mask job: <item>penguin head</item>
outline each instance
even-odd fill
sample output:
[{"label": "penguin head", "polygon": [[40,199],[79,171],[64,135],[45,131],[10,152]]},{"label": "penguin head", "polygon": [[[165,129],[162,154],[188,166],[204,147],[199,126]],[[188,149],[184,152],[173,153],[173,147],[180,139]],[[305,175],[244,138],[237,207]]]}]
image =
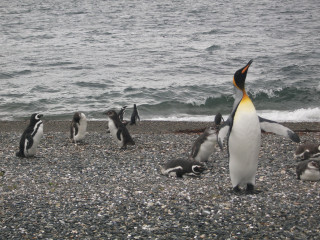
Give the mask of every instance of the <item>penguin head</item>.
[{"label": "penguin head", "polygon": [[240,69],[236,71],[234,75],[233,82],[234,86],[243,91],[244,91],[245,81],[247,74],[248,70],[250,66],[253,61],[254,60],[250,60],[247,65]]},{"label": "penguin head", "polygon": [[223,118],[221,114],[222,113],[217,113],[219,114],[216,114],[214,122],[215,122],[215,125],[220,125],[221,124],[221,120],[223,120]]},{"label": "penguin head", "polygon": [[35,113],[31,115],[30,122],[31,124],[35,124],[36,122],[40,121],[43,116],[44,115],[37,113]]},{"label": "penguin head", "polygon": [[193,164],[192,167],[192,171],[195,175],[199,175],[207,169],[204,167],[204,165],[197,163],[195,164]]},{"label": "penguin head", "polygon": [[312,161],[308,162],[307,168],[309,169],[320,170],[320,167],[318,162],[316,161]]},{"label": "penguin head", "polygon": [[106,113],[107,115],[110,119],[114,120],[118,119],[118,113],[117,115],[116,111],[112,110],[110,110]]},{"label": "penguin head", "polygon": [[214,126],[209,126],[211,127],[207,127],[205,130],[205,133],[208,135],[215,134],[216,132],[216,127]]},{"label": "penguin head", "polygon": [[75,112],[77,113],[74,113],[73,117],[73,121],[79,123],[81,117],[81,113],[79,112]]}]

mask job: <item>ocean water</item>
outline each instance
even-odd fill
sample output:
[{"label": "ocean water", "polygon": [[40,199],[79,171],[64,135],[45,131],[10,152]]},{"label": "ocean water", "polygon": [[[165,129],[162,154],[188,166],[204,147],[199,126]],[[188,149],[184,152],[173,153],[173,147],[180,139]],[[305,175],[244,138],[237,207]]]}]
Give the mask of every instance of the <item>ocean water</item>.
[{"label": "ocean water", "polygon": [[47,119],[67,120],[71,118],[75,111],[83,111],[90,120],[102,120],[107,118],[103,113],[109,109],[120,109],[124,104],[128,106],[126,118],[130,116],[133,104],[137,104],[141,120],[170,120],[213,121],[213,116],[219,112],[226,116],[231,112],[233,100],[233,73],[253,58],[246,80],[246,89],[260,115],[277,121],[320,121],[320,52],[319,48],[320,38],[320,2],[316,0],[266,1],[249,1],[201,0],[197,1],[167,0],[158,1],[152,0],[90,0],[84,1],[72,0],[5,0],[0,2],[0,120],[19,120],[27,118],[34,112],[42,112]]}]

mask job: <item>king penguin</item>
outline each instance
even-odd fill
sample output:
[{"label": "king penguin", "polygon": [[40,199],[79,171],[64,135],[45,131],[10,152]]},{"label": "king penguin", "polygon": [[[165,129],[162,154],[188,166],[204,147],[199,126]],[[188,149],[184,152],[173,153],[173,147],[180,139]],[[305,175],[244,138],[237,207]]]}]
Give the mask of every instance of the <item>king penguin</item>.
[{"label": "king penguin", "polygon": [[77,113],[74,113],[70,128],[70,137],[73,142],[76,143],[79,141],[83,140],[88,133],[86,132],[87,126],[87,120],[85,114],[80,112],[75,112]]},{"label": "king penguin", "polygon": [[38,113],[35,113],[31,115],[30,122],[28,126],[23,133],[20,140],[19,148],[19,152],[16,153],[16,156],[21,157],[33,157],[36,153],[36,149],[43,135],[43,123],[40,119],[44,116],[43,115]]},{"label": "king penguin", "polygon": [[204,132],[197,138],[192,147],[192,149],[190,157],[195,160],[198,161],[203,162],[207,162],[210,156],[214,151],[216,146],[217,146],[217,135],[221,121],[222,117],[220,113],[218,113],[215,117],[215,122],[213,126],[206,128]]},{"label": "king penguin", "polygon": [[126,149],[126,146],[129,145],[135,145],[135,143],[125,125],[121,122],[117,113],[113,110],[109,110],[107,113],[108,118],[109,116],[108,126],[111,134],[114,139],[121,148],[122,149]]},{"label": "king penguin", "polygon": [[222,125],[219,131],[218,138],[218,143],[222,150],[223,140],[227,136],[229,160],[229,169],[232,186],[235,193],[239,193],[242,186],[246,186],[246,192],[249,194],[259,193],[260,191],[255,190],[255,177],[258,165],[258,161],[261,139],[261,129],[267,132],[272,132],[289,138],[295,142],[300,142],[299,136],[289,129],[276,122],[262,118],[257,115],[256,110],[251,100],[245,90],[245,82],[248,70],[253,61],[254,60],[250,60],[247,65],[235,72],[233,80],[233,84],[235,89],[235,99],[232,111],[227,120]]}]

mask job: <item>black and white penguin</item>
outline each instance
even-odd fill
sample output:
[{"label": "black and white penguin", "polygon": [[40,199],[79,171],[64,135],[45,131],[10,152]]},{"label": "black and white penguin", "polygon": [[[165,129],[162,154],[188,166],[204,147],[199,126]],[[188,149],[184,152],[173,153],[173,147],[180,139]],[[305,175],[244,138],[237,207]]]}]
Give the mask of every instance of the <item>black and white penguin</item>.
[{"label": "black and white penguin", "polygon": [[298,159],[300,158],[303,160],[310,159],[308,158],[320,156],[320,144],[317,144],[308,143],[298,146],[294,154],[294,158]]},{"label": "black and white penguin", "polygon": [[215,151],[215,147],[217,146],[217,134],[221,123],[222,117],[220,113],[218,113],[215,117],[215,121],[214,126],[213,126],[206,128],[204,132],[197,138],[192,147],[192,149],[190,157],[195,160],[198,161],[203,162],[207,162],[211,154]]},{"label": "black and white penguin", "polygon": [[127,145],[135,145],[135,143],[131,136],[130,136],[129,132],[126,127],[120,120],[118,114],[113,110],[109,110],[107,113],[108,118],[109,116],[108,126],[111,134],[114,139],[119,146],[123,149],[125,149]]},{"label": "black and white penguin", "polygon": [[246,66],[235,72],[233,82],[235,89],[235,100],[231,114],[221,127],[218,136],[218,143],[222,150],[223,141],[225,137],[227,137],[229,158],[229,170],[234,193],[238,193],[242,190],[239,188],[246,184],[246,190],[248,194],[256,193],[260,192],[254,189],[255,183],[255,176],[257,169],[261,138],[261,130],[274,133],[285,136],[295,142],[300,142],[299,136],[289,129],[276,122],[259,117],[251,100],[245,90],[245,81],[248,70],[253,60],[250,60]]},{"label": "black and white penguin", "polygon": [[73,142],[76,143],[79,141],[83,140],[88,133],[86,132],[87,126],[87,120],[85,114],[80,112],[75,112],[77,113],[74,113],[70,128],[70,137]]},{"label": "black and white penguin", "polygon": [[136,104],[134,104],[133,112],[132,113],[131,118],[130,125],[136,124],[136,121],[139,120],[140,122],[140,119],[138,111]]},{"label": "black and white penguin", "polygon": [[123,106],[120,110],[118,114],[120,121],[123,122],[124,120],[123,119],[125,112],[125,111],[127,107],[128,106]]},{"label": "black and white penguin", "polygon": [[314,181],[319,181],[320,179],[320,161],[318,160],[312,160],[308,159],[310,160],[305,160],[299,163],[296,168],[297,179],[301,180]]},{"label": "black and white penguin", "polygon": [[161,174],[169,176],[182,178],[184,176],[200,176],[206,169],[202,163],[197,161],[193,161],[182,159],[175,159],[177,160],[172,160],[166,163],[164,167],[161,167]]},{"label": "black and white penguin", "polygon": [[36,149],[43,135],[43,123],[40,119],[44,116],[43,115],[38,113],[35,113],[31,115],[30,122],[28,126],[23,133],[20,140],[19,148],[19,152],[16,153],[16,156],[21,157],[31,157],[35,156],[36,152]]}]

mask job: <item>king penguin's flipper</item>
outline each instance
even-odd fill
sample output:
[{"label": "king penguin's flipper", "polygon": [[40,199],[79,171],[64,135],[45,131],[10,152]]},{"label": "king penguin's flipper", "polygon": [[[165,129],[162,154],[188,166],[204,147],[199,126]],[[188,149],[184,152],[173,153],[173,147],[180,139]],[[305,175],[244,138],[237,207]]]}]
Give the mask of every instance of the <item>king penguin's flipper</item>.
[{"label": "king penguin's flipper", "polygon": [[231,121],[228,117],[227,121],[226,121],[221,125],[218,135],[218,143],[221,149],[223,148],[223,144],[224,140],[229,133],[230,131]]},{"label": "king penguin's flipper", "polygon": [[261,130],[274,133],[278,135],[281,135],[285,137],[290,139],[295,142],[298,143],[300,142],[300,139],[298,135],[290,129],[274,121],[273,121],[259,117],[260,124]]}]

